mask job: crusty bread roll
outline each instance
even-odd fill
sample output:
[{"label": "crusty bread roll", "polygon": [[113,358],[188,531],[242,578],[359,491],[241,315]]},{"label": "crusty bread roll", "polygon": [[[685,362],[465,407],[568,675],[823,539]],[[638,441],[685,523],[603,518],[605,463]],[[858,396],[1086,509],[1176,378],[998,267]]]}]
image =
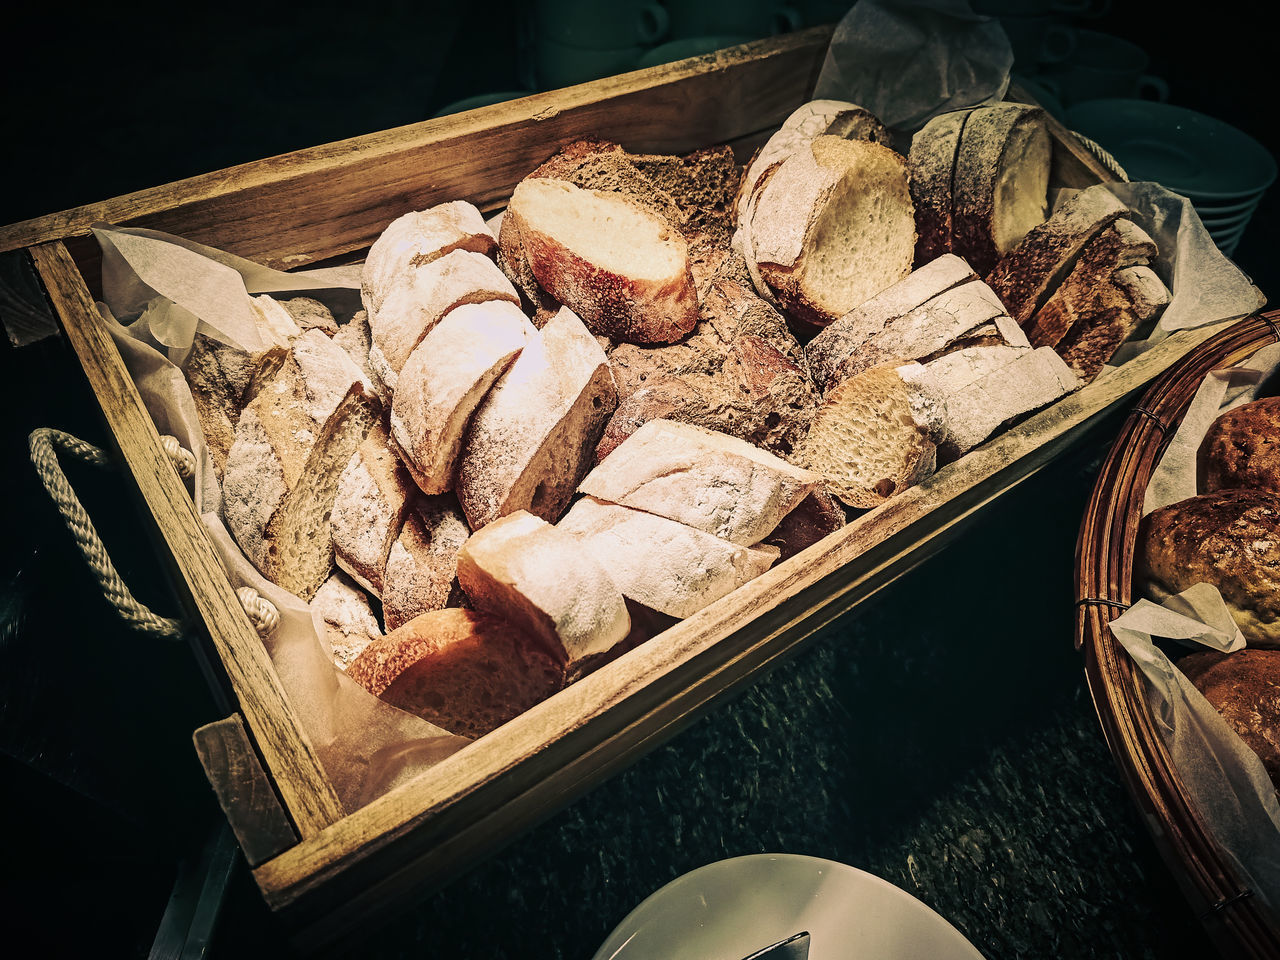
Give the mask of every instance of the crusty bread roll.
[{"label": "crusty bread roll", "polygon": [[252,401],[241,416],[226,464],[223,487],[224,512],[228,528],[246,555],[270,581],[308,600],[330,574],[334,560],[328,520],[341,474],[371,426],[378,410],[372,387],[344,351],[317,329],[298,336],[283,367]]},{"label": "crusty bread roll", "polygon": [[455,307],[433,328],[409,357],[399,376],[390,413],[391,437],[419,488],[429,496],[453,490],[464,431],[474,412],[494,382],[504,373],[535,331],[518,307],[507,301],[495,300]]},{"label": "crusty bread roll", "polygon": [[1248,488],[1280,495],[1280,397],[1268,397],[1243,404],[1220,415],[1211,425],[1201,442],[1197,456],[1197,480],[1199,492],[1205,493],[1232,488]]},{"label": "crusty bread roll", "polygon": [[456,574],[458,553],[470,534],[470,530],[454,496],[419,497],[407,515],[387,558],[382,598],[383,618],[387,630],[394,630],[423,613],[462,604],[464,598]]},{"label": "crusty bread roll", "polygon": [[1258,755],[1273,783],[1280,787],[1280,650],[1246,648],[1232,653],[1206,651],[1193,653],[1177,660],[1178,667],[1251,750]]},{"label": "crusty bread roll", "polygon": [[670,223],[621,194],[579,188],[568,182],[543,178],[529,178],[517,185],[503,218],[501,229],[503,251],[518,250],[542,289],[579,315],[594,333],[633,343],[669,343],[687,334],[698,320],[698,302],[690,270],[687,241]]},{"label": "crusty bread roll", "polygon": [[761,542],[817,485],[820,478],[742,440],[685,423],[657,418],[644,424],[583,479],[578,491],[600,499],[672,519],[740,545],[750,546]]},{"label": "crusty bread roll", "polygon": [[1158,601],[1198,583],[1207,582],[1217,587],[1250,646],[1280,647],[1280,501],[1268,491],[1236,489],[1198,495],[1154,510],[1142,520],[1135,547],[1135,585]]},{"label": "crusty bread roll", "polygon": [[381,307],[384,299],[398,279],[408,272],[425,265],[455,250],[462,249],[490,256],[496,248],[496,241],[476,207],[466,201],[450,201],[425,210],[407,213],[391,223],[371,246],[362,269],[361,280],[361,294],[364,306],[372,320]]},{"label": "crusty bread roll", "polygon": [[936,441],[941,433],[945,410],[937,398],[905,379],[921,369],[919,364],[892,361],[838,382],[826,395],[813,420],[808,436],[797,450],[796,460],[821,476],[828,490],[854,508],[872,508],[932,474],[936,464]]},{"label": "crusty bread roll", "polygon": [[381,699],[450,732],[475,739],[485,735],[558,691],[563,685],[563,669],[553,656],[506,620],[469,610],[447,609],[424,614],[369,645],[348,670],[348,675]]},{"label": "crusty bread roll", "polygon": [[794,150],[757,188],[749,216],[749,253],[768,289],[794,318],[814,326],[823,327],[910,273],[914,256],[915,222],[904,159],[882,144],[823,135]]},{"label": "crusty bread roll", "polygon": [[345,670],[371,642],[383,633],[373,612],[367,596],[351,579],[341,572],[335,572],[319,588],[311,602],[311,609],[324,625],[317,633],[328,641],[334,663],[340,669]]},{"label": "crusty bread roll", "polygon": [[914,262],[924,265],[952,250],[953,220],[954,205],[952,191],[957,155],[964,124],[972,112],[968,109],[943,113],[933,118],[913,136],[908,157],[912,198],[914,203],[918,237]]},{"label": "crusty bread roll", "polygon": [[571,310],[564,308],[531,339],[516,360],[481,403],[466,434],[457,477],[457,496],[473,530],[516,510],[526,510],[551,521],[557,520],[567,507],[579,480],[590,466],[594,447],[618,402],[607,360],[599,344]]},{"label": "crusty bread roll", "polygon": [[544,643],[566,667],[566,676],[577,678],[626,639],[632,625],[621,592],[605,572],[573,536],[522,510],[490,523],[470,537],[459,552],[457,574],[463,589],[476,609],[506,619]]},{"label": "crusty bread roll", "polygon": [[329,523],[337,565],[359,584],[379,598],[383,592],[383,578],[390,549],[399,534],[416,488],[407,470],[391,450],[387,430],[376,421],[340,475]]},{"label": "crusty bread roll", "polygon": [[617,585],[623,596],[661,613],[680,618],[688,617],[764,572],[779,558],[779,548],[771,546],[745,547],[665,517],[585,497],[578,500],[556,527],[572,535]]}]

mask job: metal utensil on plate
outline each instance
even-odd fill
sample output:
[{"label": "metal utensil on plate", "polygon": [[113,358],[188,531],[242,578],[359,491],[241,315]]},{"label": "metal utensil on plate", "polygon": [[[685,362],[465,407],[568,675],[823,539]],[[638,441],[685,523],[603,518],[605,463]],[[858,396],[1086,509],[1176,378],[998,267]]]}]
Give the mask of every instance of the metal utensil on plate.
[{"label": "metal utensil on plate", "polygon": [[794,934],[778,942],[764,948],[748,956],[743,960],[807,960],[809,952],[810,940],[810,934],[806,931]]}]

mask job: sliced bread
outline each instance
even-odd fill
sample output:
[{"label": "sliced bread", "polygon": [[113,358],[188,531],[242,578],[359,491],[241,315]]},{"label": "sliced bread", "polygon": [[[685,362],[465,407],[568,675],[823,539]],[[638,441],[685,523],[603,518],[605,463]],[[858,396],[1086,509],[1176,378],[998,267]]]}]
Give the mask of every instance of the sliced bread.
[{"label": "sliced bread", "polygon": [[912,199],[915,205],[916,226],[918,235],[915,254],[915,263],[922,266],[952,250],[953,218],[953,181],[961,135],[971,109],[939,114],[913,135],[908,158]]},{"label": "sliced bread", "polygon": [[399,533],[388,554],[385,570],[382,600],[384,622],[388,630],[393,630],[424,612],[461,605],[463,598],[456,576],[458,552],[470,534],[470,529],[453,496],[419,498],[408,513]]},{"label": "sliced bread", "polygon": [[845,526],[847,522],[845,511],[837,499],[824,487],[818,487],[781,521],[778,526],[764,541],[764,545],[777,546],[780,550],[780,561],[786,560]]},{"label": "sliced bread", "polygon": [[373,612],[367,596],[354,582],[341,572],[335,572],[319,588],[311,602],[312,616],[317,616],[324,627],[317,632],[328,641],[334,664],[344,671],[374,639],[382,636],[383,632]]}]

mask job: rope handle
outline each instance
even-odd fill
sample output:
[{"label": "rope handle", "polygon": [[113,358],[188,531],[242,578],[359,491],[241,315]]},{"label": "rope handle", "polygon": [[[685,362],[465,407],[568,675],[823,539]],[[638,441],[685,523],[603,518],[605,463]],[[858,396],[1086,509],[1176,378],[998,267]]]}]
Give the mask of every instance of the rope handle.
[{"label": "rope handle", "polygon": [[1127,173],[1112,154],[1095,141],[1076,131],[1071,131],[1074,135],[1106,168],[1117,176],[1120,181],[1128,183],[1130,179]]},{"label": "rope handle", "polygon": [[[123,582],[90,518],[77,497],[58,460],[57,449],[87,463],[107,469],[115,467],[106,452],[67,433],[50,428],[38,428],[29,435],[30,457],[40,479],[72,535],[77,547],[98,581],[105,597],[123,620],[139,631],[158,637],[173,639],[182,636],[182,625],[179,620],[158,615],[136,599]],[[279,624],[279,614],[275,607],[250,586],[237,590],[237,596],[260,636],[266,638]],[[184,448],[174,436],[161,436],[161,445],[170,461],[184,480],[194,475],[195,460],[193,454]]]}]

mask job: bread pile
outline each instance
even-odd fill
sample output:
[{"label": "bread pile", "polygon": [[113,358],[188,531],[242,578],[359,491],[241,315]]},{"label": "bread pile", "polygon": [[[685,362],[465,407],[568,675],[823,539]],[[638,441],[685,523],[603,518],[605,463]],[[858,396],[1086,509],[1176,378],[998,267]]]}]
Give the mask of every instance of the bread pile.
[{"label": "bread pile", "polygon": [[1204,436],[1197,454],[1197,495],[1154,510],[1142,521],[1136,546],[1135,587],[1154,600],[1162,600],[1201,581],[1215,585],[1246,639],[1246,648],[1231,654],[1197,653],[1177,661],[1180,668],[1258,755],[1280,787],[1280,481],[1280,397],[1269,397],[1241,405],[1220,415]]}]

